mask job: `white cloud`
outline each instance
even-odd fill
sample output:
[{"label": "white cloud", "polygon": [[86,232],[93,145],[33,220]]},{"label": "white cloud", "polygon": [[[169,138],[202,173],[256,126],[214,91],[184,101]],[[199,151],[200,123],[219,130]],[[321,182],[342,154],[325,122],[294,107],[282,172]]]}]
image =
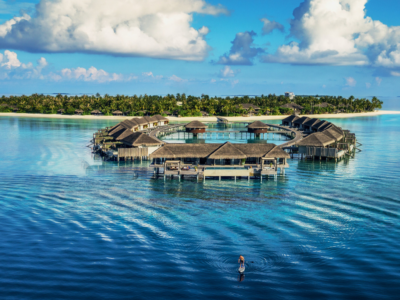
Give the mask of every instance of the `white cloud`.
[{"label": "white cloud", "polygon": [[233,81],[232,81],[231,85],[232,83],[232,87],[233,87],[239,83],[239,80],[235,80]]},{"label": "white cloud", "polygon": [[366,82],[368,83],[366,83],[366,87],[368,90],[371,86],[371,83]]},{"label": "white cloud", "polygon": [[187,80],[185,79],[183,79],[175,75],[173,75],[167,79],[171,80],[169,81],[173,81],[179,83],[187,82]]},{"label": "white cloud", "polygon": [[378,86],[380,86],[382,81],[382,78],[378,77],[376,77],[375,80]]},{"label": "white cloud", "polygon": [[88,69],[83,68],[79,67],[74,69],[68,69],[68,68],[61,70],[61,77],[66,79],[70,79],[87,81],[98,82],[102,83],[105,82],[118,81],[122,81],[124,78],[122,74],[118,74],[114,73],[111,74],[103,70],[99,70],[93,66]]},{"label": "white cloud", "polygon": [[202,60],[207,55],[209,48],[204,38],[209,31],[207,27],[202,27],[198,30],[190,26],[195,13],[214,15],[227,12],[224,7],[208,5],[204,0],[116,0],[112,1],[106,0],[41,0],[37,6],[35,14],[32,18],[27,15],[11,19],[0,26],[0,47],[17,49],[34,52],[80,52],[134,56],[140,56],[187,60]]},{"label": "white cloud", "polygon": [[346,85],[350,87],[352,87],[356,86],[356,82],[357,83],[355,79],[351,77],[347,77],[346,79],[345,77],[346,83]]},{"label": "white cloud", "polygon": [[41,58],[37,61],[37,65],[35,66],[30,62],[26,64],[20,62],[18,58],[17,53],[7,50],[5,50],[4,54],[0,53],[0,79],[43,79],[42,71],[48,64],[45,58]]},{"label": "white cloud", "polygon": [[142,75],[144,77],[146,77],[154,79],[161,79],[164,77],[161,75],[156,75],[156,76],[151,72],[143,72]]},{"label": "white cloud", "polygon": [[234,77],[238,72],[239,74],[240,70],[232,70],[229,66],[225,66],[224,68],[220,70],[219,75],[221,77]]},{"label": "white cloud", "polygon": [[324,85],[321,87],[325,89],[326,87],[326,85]]},{"label": "white cloud", "polygon": [[367,0],[305,0],[293,11],[294,18],[291,22],[290,36],[298,39],[301,43],[295,42],[280,46],[274,55],[267,55],[262,59],[266,62],[273,62],[297,64],[320,64],[343,65],[365,65],[389,67],[400,66],[400,27],[391,27],[367,17],[365,7]]},{"label": "white cloud", "polygon": [[210,83],[216,83],[217,81],[218,80],[212,79],[211,79]]},{"label": "white cloud", "polygon": [[274,30],[278,30],[279,31],[284,32],[284,26],[281,24],[275,21],[271,21],[265,18],[260,19],[263,23],[262,34],[265,35],[272,33]]},{"label": "white cloud", "polygon": [[392,71],[391,74],[393,76],[400,77],[400,72]]}]

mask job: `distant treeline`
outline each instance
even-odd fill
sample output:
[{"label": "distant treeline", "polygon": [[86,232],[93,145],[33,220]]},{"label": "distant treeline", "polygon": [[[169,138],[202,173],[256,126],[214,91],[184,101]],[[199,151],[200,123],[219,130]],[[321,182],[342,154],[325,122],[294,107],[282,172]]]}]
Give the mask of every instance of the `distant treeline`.
[{"label": "distant treeline", "polygon": [[[57,113],[68,114],[76,114],[78,109],[81,114],[87,115],[97,110],[106,115],[110,115],[119,110],[125,115],[134,116],[161,114],[161,115],[172,114],[183,116],[201,116],[205,112],[211,115],[236,116],[251,113],[259,115],[272,115],[291,114],[297,107],[297,112],[303,114],[367,112],[382,108],[383,102],[375,97],[371,100],[356,98],[352,96],[348,98],[328,96],[297,96],[292,100],[287,97],[273,94],[253,97],[246,96],[230,97],[211,97],[207,95],[198,96],[188,96],[179,93],[175,95],[158,96],[140,95],[129,96],[121,95],[112,96],[106,95],[102,96],[98,94],[91,96],[69,96],[63,95],[51,96],[40,94],[34,94],[30,96],[13,96],[0,98],[0,112],[38,113],[53,114]],[[259,108],[246,109],[241,105],[250,103]]]}]

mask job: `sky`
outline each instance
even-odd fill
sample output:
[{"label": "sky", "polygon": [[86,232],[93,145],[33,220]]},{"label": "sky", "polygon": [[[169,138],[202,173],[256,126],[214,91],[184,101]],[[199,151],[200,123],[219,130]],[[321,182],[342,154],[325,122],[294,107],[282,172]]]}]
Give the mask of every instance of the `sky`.
[{"label": "sky", "polygon": [[400,5],[399,0],[274,0],[51,0],[0,0],[0,94],[64,93],[77,94],[141,94],[160,95],[182,93],[196,95],[207,94],[212,96],[278,94],[289,91],[299,95],[334,95],[363,97],[374,96],[400,96],[400,20],[398,16]]}]

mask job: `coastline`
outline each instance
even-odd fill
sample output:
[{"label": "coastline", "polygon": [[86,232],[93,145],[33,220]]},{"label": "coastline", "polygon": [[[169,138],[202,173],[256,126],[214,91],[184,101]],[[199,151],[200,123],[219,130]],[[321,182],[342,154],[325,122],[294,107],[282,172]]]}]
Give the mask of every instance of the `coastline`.
[{"label": "coastline", "polygon": [[[112,116],[72,115],[44,114],[22,113],[0,113],[0,117],[11,117],[34,118],[68,119],[79,119],[94,120],[98,119],[105,120],[121,120],[133,118],[135,117],[131,116]],[[379,111],[364,113],[349,113],[333,114],[329,114],[299,115],[302,116],[307,116],[313,118],[327,119],[338,118],[366,117],[383,115],[400,114],[400,111],[391,111],[383,110]],[[238,121],[261,120],[280,120],[288,117],[288,115],[274,116],[267,116],[262,116],[240,117],[223,117],[231,121]],[[166,117],[171,121],[185,121],[200,120],[208,122],[216,122],[218,117],[211,117]]]}]

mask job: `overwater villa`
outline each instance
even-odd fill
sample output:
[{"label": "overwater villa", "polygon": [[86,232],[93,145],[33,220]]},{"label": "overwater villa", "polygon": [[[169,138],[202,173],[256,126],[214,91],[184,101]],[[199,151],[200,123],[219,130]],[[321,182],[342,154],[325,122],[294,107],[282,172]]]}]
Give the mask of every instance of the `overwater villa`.
[{"label": "overwater villa", "polygon": [[283,125],[298,128],[304,132],[304,133],[309,135],[301,139],[295,144],[298,149],[298,153],[303,157],[311,159],[333,159],[336,161],[342,158],[356,149],[356,139],[355,134],[351,133],[347,130],[343,130],[330,122],[313,118],[303,117],[299,118],[293,115],[281,121]]},{"label": "overwater villa", "polygon": [[299,119],[301,119],[296,115],[292,115],[282,120],[282,125],[292,127],[294,127],[294,122]]},{"label": "overwater villa", "polygon": [[151,167],[154,167],[155,174],[161,174],[164,176],[194,176],[198,178],[215,177],[221,178],[228,177],[236,179],[238,177],[245,177],[248,179],[255,177],[262,178],[262,176],[277,176],[279,170],[279,174],[285,174],[284,169],[289,167],[287,160],[291,156],[282,149],[274,144],[234,144],[228,142],[221,144],[165,144],[150,155],[152,162]]},{"label": "overwater villa", "polygon": [[[138,158],[143,159],[149,156],[154,151],[164,143],[159,140],[144,133],[144,131],[168,125],[169,121],[168,119],[159,115],[151,117],[135,118],[125,120],[111,127],[100,130],[94,134],[93,140],[94,142],[94,150],[100,153],[100,154],[108,159],[113,159],[117,160]],[[126,149],[131,148],[131,150]]]},{"label": "overwater villa", "polygon": [[206,129],[208,126],[203,123],[199,121],[193,121],[186,125],[185,124],[185,128],[186,132],[192,133],[195,136],[197,136],[198,133],[205,133]]},{"label": "overwater villa", "polygon": [[268,133],[269,127],[268,125],[260,121],[255,121],[247,126],[249,134],[250,133],[254,133],[256,137],[258,137],[263,133]]}]

